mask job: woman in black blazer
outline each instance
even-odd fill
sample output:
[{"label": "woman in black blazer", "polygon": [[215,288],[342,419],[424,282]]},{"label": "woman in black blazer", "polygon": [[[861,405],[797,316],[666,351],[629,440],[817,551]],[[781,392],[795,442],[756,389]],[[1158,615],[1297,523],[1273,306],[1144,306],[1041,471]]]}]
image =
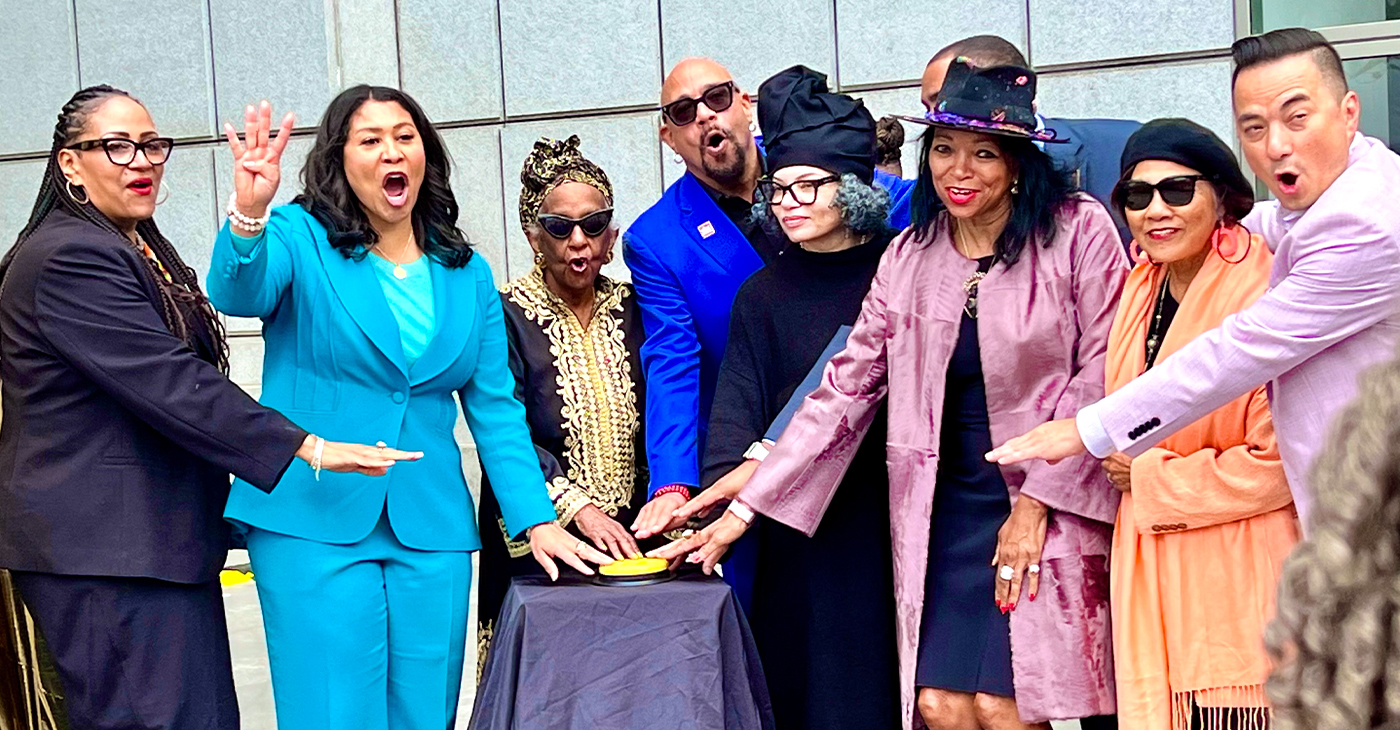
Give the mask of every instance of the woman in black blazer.
[{"label": "woman in black blazer", "polygon": [[256,402],[227,379],[227,349],[222,328],[193,274],[152,222],[171,139],[158,136],[146,108],[122,91],[100,85],[79,91],[60,112],[48,165],[31,219],[0,265],[0,390],[4,415],[0,428],[0,567],[7,568],[54,654],[73,728],[239,728],[218,574],[229,546],[229,526],[222,519],[231,472],[269,491],[296,457],[316,468],[381,475],[396,461],[417,455],[373,447],[325,442]]}]

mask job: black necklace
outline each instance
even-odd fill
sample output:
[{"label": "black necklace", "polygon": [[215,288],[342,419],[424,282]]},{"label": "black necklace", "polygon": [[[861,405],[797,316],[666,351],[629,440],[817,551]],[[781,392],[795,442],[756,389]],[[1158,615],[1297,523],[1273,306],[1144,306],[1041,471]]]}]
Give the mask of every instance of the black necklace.
[{"label": "black necklace", "polygon": [[1154,310],[1153,320],[1148,332],[1145,349],[1146,357],[1146,370],[1153,367],[1165,336],[1165,327],[1162,326],[1165,306],[1165,300],[1168,295],[1169,285],[1169,277],[1164,275]]}]

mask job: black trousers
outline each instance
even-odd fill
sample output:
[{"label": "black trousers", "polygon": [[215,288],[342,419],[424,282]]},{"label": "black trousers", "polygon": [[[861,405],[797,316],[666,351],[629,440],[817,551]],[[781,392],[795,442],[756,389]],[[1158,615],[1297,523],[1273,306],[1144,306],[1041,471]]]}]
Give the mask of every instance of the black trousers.
[{"label": "black trousers", "polygon": [[239,722],[221,588],[217,580],[194,585],[139,578],[80,577],[38,573],[12,572],[13,581],[53,653],[72,730],[239,730]]}]

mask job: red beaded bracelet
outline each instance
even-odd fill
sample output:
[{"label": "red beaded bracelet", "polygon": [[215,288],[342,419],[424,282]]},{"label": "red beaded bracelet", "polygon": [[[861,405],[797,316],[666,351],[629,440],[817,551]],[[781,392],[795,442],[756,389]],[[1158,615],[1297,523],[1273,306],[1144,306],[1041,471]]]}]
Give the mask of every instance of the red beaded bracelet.
[{"label": "red beaded bracelet", "polygon": [[666,485],[657,489],[650,498],[654,500],[666,494],[674,493],[679,494],[686,500],[690,501],[690,491],[687,485],[677,483]]}]

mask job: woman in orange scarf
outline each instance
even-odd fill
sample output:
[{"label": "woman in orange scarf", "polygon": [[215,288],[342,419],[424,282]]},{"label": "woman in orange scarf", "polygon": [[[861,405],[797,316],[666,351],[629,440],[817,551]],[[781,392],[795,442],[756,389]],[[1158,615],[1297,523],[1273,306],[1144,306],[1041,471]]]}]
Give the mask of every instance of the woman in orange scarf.
[{"label": "woman in orange scarf", "polygon": [[[1274,436],[1266,392],[1263,387],[1224,405],[1135,459],[1118,452],[1103,461],[1103,468],[1123,495],[1115,529],[1111,575],[1118,709],[1122,727],[1138,730],[1248,730],[1268,728],[1270,716],[1262,685],[1270,669],[1261,636],[1273,612],[1275,588],[1282,562],[1300,535]],[[1111,198],[1133,233],[1137,264],[1126,283],[1107,349],[1106,387],[1110,394],[1267,291],[1272,255],[1262,239],[1238,223],[1253,205],[1253,194],[1229,148],[1207,129],[1181,118],[1151,121],[1129,139],[1122,158],[1123,175]]]}]

